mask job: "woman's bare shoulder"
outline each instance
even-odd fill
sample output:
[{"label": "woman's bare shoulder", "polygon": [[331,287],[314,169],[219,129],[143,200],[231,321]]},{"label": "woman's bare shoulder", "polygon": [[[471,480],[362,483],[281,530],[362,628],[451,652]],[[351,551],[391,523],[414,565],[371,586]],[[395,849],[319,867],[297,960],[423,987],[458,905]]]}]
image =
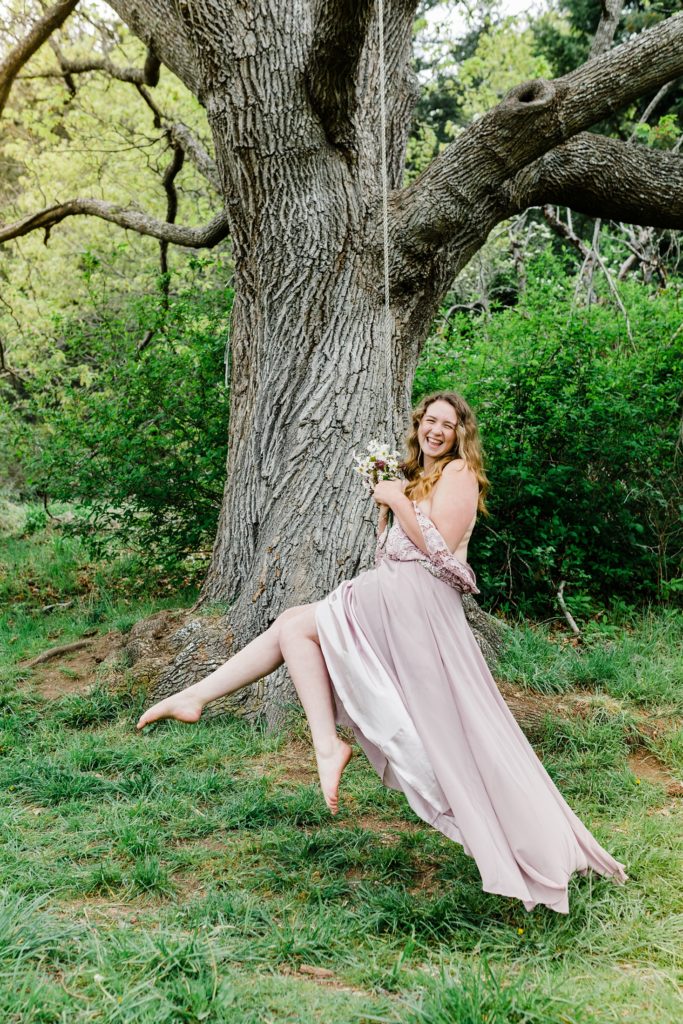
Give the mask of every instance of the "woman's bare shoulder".
[{"label": "woman's bare shoulder", "polygon": [[477,500],[479,492],[479,482],[476,474],[464,459],[454,459],[445,466],[440,478],[434,487],[432,508],[448,508],[453,501],[459,502],[464,501],[468,503]]},{"label": "woman's bare shoulder", "polygon": [[461,472],[469,466],[464,458],[455,458],[447,463],[442,472],[442,476],[448,475],[451,476],[456,473]]}]

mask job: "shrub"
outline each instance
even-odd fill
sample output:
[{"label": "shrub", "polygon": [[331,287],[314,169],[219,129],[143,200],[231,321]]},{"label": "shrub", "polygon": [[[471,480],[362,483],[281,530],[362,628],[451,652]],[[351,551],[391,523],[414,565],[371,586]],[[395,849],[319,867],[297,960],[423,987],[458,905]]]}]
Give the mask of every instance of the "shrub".
[{"label": "shrub", "polygon": [[490,603],[534,614],[547,612],[562,580],[567,580],[566,600],[575,613],[586,614],[617,597],[635,603],[676,596],[682,571],[681,484],[679,438],[683,376],[680,287],[657,293],[635,282],[621,288],[632,327],[633,343],[628,337],[625,321],[610,303],[575,308],[573,282],[564,275],[559,264],[546,254],[529,271],[530,288],[517,307],[498,311],[488,319],[461,314],[441,326],[425,346],[415,380],[414,399],[436,388],[453,387],[464,393],[478,414],[492,483],[489,520],[482,518],[472,540],[472,559],[480,574],[484,594]]},{"label": "shrub", "polygon": [[[163,311],[158,295],[139,300],[120,312],[102,312],[90,321],[60,320],[55,325],[61,357],[59,370],[37,371],[27,386],[29,395],[23,407],[24,419],[15,439],[24,473],[24,496],[72,502],[81,508],[70,528],[87,537],[98,554],[122,538],[152,559],[168,563],[213,541],[223,489],[227,444],[228,390],[224,385],[224,354],[232,294],[227,288],[181,293]],[[149,330],[155,333],[143,349],[139,344]]]}]

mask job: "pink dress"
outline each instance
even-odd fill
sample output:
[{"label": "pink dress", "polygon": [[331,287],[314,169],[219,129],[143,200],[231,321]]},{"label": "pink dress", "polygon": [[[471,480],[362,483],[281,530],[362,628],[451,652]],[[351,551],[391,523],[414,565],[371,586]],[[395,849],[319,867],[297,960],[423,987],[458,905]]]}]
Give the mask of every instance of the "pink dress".
[{"label": "pink dress", "polygon": [[317,607],[316,618],[321,647],[332,682],[338,723],[349,726],[386,786],[402,790],[415,814],[456,842],[476,861],[485,891],[520,899],[528,911],[538,904],[568,914],[568,881],[574,872],[585,874],[590,868],[623,884],[627,879],[623,865],[604,850],[564,800],[505,703],[466,620],[461,593],[479,593],[471,566],[454,558],[433,522],[412,502],[430,555],[415,546],[397,522],[379,538],[374,568],[342,583]]}]

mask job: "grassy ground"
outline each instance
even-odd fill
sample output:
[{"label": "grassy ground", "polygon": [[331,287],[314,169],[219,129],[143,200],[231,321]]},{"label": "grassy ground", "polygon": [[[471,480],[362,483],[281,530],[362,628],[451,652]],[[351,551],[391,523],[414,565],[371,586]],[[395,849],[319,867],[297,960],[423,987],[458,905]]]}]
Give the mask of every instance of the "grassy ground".
[{"label": "grassy ground", "polygon": [[[341,815],[332,821],[319,794],[305,726],[295,713],[285,731],[274,736],[235,720],[210,720],[193,727],[164,722],[139,738],[132,728],[143,698],[125,686],[118,692],[80,676],[82,665],[68,656],[44,666],[28,669],[19,664],[51,645],[128,629],[137,618],[161,606],[189,604],[191,595],[151,594],[126,561],[94,566],[76,543],[46,531],[0,541],[0,671],[5,681],[0,692],[0,1018],[4,1022],[235,1022],[393,1022],[397,1024],[560,1024],[680,1020],[683,927],[680,801],[666,783],[683,777],[681,619],[664,611],[591,629],[581,652],[536,628],[517,629],[501,671],[501,681],[540,695],[602,692],[610,706],[598,702],[586,716],[545,722],[534,731],[533,744],[572,807],[605,846],[626,865],[630,880],[622,888],[599,876],[572,879],[568,917],[482,892],[476,865],[461,849],[416,819],[400,795],[384,789],[358,751],[345,775]],[[655,724],[645,752],[659,768],[650,778],[634,774],[632,724],[644,717]],[[42,613],[41,608],[71,600],[72,607]],[[63,675],[65,694],[56,696],[57,673]]]}]

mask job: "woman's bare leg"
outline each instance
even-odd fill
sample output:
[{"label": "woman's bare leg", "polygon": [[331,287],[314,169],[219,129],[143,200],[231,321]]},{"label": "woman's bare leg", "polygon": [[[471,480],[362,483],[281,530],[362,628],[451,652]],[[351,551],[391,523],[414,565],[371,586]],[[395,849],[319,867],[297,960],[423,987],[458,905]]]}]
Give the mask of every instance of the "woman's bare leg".
[{"label": "woman's bare leg", "polygon": [[335,815],[338,811],[338,789],[340,778],[352,754],[352,748],[337,735],[330,677],[319,643],[315,618],[315,604],[301,607],[299,614],[284,621],[280,631],[280,648],[308,720],[312,737],[322,792],[330,811]]},{"label": "woman's bare leg", "polygon": [[277,620],[272,626],[248,644],[215,671],[200,681],[157,703],[145,711],[137,723],[138,730],[158,719],[171,718],[187,722],[197,722],[205,705],[216,698],[235,691],[268,675],[284,662],[278,640]]},{"label": "woman's bare leg", "polygon": [[351,747],[337,736],[329,674],[319,645],[315,620],[315,604],[293,607],[281,614],[272,626],[203,680],[157,703],[143,713],[137,724],[138,730],[161,718],[172,718],[187,722],[196,722],[208,702],[257,681],[276,669],[285,661],[309,722],[323,794],[332,813],[337,814],[339,779],[351,756]]}]

